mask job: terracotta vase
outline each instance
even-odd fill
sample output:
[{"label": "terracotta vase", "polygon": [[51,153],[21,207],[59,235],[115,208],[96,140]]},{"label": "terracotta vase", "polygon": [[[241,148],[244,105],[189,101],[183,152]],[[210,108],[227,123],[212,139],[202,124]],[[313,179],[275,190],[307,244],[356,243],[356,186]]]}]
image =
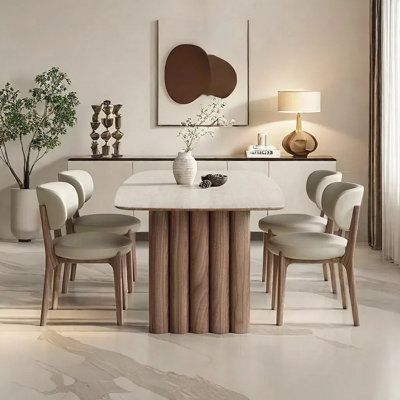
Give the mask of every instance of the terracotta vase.
[{"label": "terracotta vase", "polygon": [[194,180],[196,176],[197,170],[197,163],[194,157],[192,156],[191,151],[186,152],[179,152],[173,163],[173,173],[177,184],[182,185],[193,185]]}]

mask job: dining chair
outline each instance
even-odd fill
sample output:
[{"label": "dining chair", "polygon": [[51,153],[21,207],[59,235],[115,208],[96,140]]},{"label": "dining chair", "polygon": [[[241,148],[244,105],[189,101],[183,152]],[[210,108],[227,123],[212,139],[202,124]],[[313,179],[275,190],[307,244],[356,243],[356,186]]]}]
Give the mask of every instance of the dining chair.
[{"label": "dining chair", "polygon": [[[127,282],[128,292],[131,293],[133,289],[133,283],[137,277],[136,242],[136,233],[140,227],[140,220],[133,216],[122,214],[113,213],[101,214],[91,214],[80,216],[79,211],[86,202],[92,197],[94,189],[94,183],[92,177],[87,171],[81,170],[69,170],[58,173],[58,180],[62,182],[66,182],[72,185],[78,194],[79,204],[78,210],[73,217],[69,219],[66,226],[68,233],[77,232],[106,232],[125,235],[132,241],[132,251],[126,256],[127,260]],[[75,280],[76,270],[76,263],[64,265],[64,270],[62,292],[67,293],[69,280]]]},{"label": "dining chair", "polygon": [[[113,269],[116,306],[117,325],[123,325],[123,312],[124,294],[122,272],[125,266],[126,256],[132,249],[132,241],[125,236],[107,232],[90,232],[70,233],[63,236],[61,230],[68,219],[72,218],[78,209],[78,196],[73,186],[64,182],[53,182],[40,185],[36,188],[40,211],[45,249],[45,272],[40,325],[46,325],[51,287],[53,283],[52,298],[52,308],[57,310],[60,285],[61,271],[62,264],[79,263],[109,263]],[[51,236],[54,231],[54,238]]]},{"label": "dining chair", "polygon": [[[347,309],[346,293],[343,270],[346,272],[350,297],[354,325],[358,326],[359,322],[354,273],[354,253],[358,228],[359,214],[364,191],[364,187],[358,184],[342,182],[334,182],[325,188],[322,198],[322,209],[327,217],[328,222],[325,233],[317,232],[308,232],[285,234],[276,236],[269,241],[269,250],[274,256],[274,277],[272,293],[273,305],[277,301],[277,325],[282,325],[285,288],[287,268],[290,264],[297,263],[315,264],[328,263],[332,265],[338,263],[343,309]],[[340,235],[333,234],[335,225],[338,227]],[[341,237],[345,233],[347,238]]]},{"label": "dining chair", "polygon": [[[259,228],[264,232],[263,237],[264,241],[263,248],[263,263],[262,282],[266,281],[266,293],[271,292],[273,265],[273,256],[270,255],[268,249],[268,243],[271,238],[277,235],[299,232],[324,232],[326,228],[327,220],[324,216],[321,203],[323,191],[330,184],[334,182],[341,182],[343,173],[326,170],[318,170],[311,173],[308,178],[306,184],[306,192],[310,200],[317,206],[320,211],[320,216],[305,214],[293,213],[270,215],[263,218],[259,221]],[[336,294],[336,279],[334,267],[330,267],[332,292]],[[323,265],[324,280],[328,281],[327,264]]]}]

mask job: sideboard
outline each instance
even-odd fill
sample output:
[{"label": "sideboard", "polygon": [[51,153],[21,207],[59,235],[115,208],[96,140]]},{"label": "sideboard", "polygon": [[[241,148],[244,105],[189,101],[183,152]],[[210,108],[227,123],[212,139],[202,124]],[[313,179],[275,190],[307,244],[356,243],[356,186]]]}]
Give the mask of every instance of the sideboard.
[{"label": "sideboard", "polygon": [[[296,212],[318,214],[318,209],[307,197],[305,189],[306,180],[311,172],[322,169],[336,171],[336,159],[330,156],[311,156],[307,158],[284,157],[278,158],[247,158],[243,156],[195,156],[198,163],[198,170],[210,172],[224,172],[229,175],[230,170],[258,171],[275,180],[281,187],[285,195],[286,207],[280,211],[270,211],[269,214],[287,212],[292,213]],[[80,169],[88,171],[93,177],[95,187],[93,197],[82,209],[82,213],[124,212],[114,207],[114,198],[119,185],[133,174],[144,170],[172,170],[173,157],[154,157],[124,156],[120,158],[106,158],[94,159],[89,156],[79,156],[68,158],[68,169]],[[252,212],[250,223],[252,232],[259,232],[258,220],[267,214],[264,212]],[[148,232],[148,212],[138,211],[134,213],[142,222],[140,232]]]}]

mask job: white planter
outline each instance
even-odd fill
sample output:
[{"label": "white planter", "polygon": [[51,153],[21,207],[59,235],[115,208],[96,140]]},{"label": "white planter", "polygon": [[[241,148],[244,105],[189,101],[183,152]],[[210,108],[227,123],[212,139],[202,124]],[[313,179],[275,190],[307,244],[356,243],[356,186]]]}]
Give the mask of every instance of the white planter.
[{"label": "white planter", "polygon": [[41,224],[37,197],[35,189],[29,189],[11,188],[11,230],[14,236],[20,241],[29,241],[38,237],[40,232]]},{"label": "white planter", "polygon": [[173,163],[173,173],[177,184],[184,185],[192,185],[194,181],[197,171],[197,163],[195,159],[192,155],[190,151],[188,152],[179,152]]}]

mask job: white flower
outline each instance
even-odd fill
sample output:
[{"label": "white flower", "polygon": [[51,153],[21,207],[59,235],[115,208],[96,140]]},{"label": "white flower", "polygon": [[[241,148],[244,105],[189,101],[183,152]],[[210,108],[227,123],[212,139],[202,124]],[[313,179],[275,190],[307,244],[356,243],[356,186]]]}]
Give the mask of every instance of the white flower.
[{"label": "white flower", "polygon": [[226,106],[225,102],[219,98],[213,97],[211,102],[206,106],[201,105],[199,114],[197,114],[195,120],[190,117],[183,122],[181,121],[182,129],[178,131],[177,137],[180,137],[185,144],[185,151],[189,151],[192,150],[202,137],[208,135],[213,137],[214,131],[212,127],[233,125],[234,121],[232,118],[229,122],[222,113],[222,109]]}]

